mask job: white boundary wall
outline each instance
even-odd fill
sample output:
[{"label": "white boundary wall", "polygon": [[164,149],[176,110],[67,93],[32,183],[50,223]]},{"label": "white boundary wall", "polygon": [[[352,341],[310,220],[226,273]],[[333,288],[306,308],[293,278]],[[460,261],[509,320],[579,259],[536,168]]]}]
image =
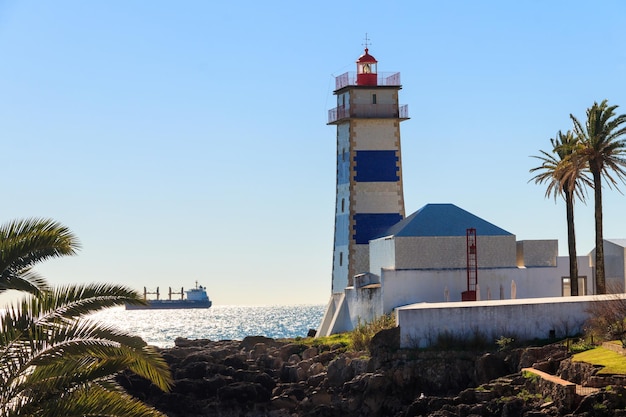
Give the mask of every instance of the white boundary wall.
[{"label": "white boundary wall", "polygon": [[396,323],[400,327],[401,339],[401,346],[405,348],[428,347],[436,343],[438,334],[445,333],[460,338],[467,338],[478,333],[495,340],[501,336],[512,337],[518,340],[546,339],[552,335],[558,338],[574,335],[582,332],[582,327],[589,315],[588,310],[590,304],[618,298],[626,300],[626,294],[613,294],[604,296],[563,297],[446,303],[421,303],[396,308]]}]

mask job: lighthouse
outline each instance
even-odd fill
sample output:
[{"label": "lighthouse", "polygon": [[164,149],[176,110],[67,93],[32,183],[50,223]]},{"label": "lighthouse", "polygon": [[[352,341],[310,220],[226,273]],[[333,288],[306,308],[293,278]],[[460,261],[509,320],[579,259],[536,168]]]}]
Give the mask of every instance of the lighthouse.
[{"label": "lighthouse", "polygon": [[341,294],[346,287],[352,286],[352,280],[355,275],[369,271],[369,241],[380,236],[390,227],[405,218],[401,157],[400,122],[408,119],[408,109],[406,105],[399,105],[400,73],[378,74],[378,63],[366,46],[364,52],[356,61],[356,73],[349,72],[336,77],[334,94],[337,99],[337,106],[329,111],[328,124],[336,126],[337,153],[335,221],[332,278],[332,294]]}]

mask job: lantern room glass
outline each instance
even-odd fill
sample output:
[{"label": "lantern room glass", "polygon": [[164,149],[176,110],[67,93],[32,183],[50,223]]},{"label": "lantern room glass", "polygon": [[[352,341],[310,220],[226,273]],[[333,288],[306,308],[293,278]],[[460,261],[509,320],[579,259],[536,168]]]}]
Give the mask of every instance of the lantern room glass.
[{"label": "lantern room glass", "polygon": [[357,68],[358,74],[367,74],[371,73],[376,74],[377,72],[377,63],[373,62],[366,62],[364,63],[358,63],[358,67]]}]

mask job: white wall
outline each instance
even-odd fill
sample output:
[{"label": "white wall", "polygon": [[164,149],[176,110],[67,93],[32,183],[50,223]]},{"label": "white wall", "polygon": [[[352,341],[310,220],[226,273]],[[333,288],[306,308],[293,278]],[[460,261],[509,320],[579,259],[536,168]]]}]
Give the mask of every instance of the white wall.
[{"label": "white wall", "polygon": [[381,289],[379,285],[372,288],[365,287],[363,288],[352,288],[346,289],[345,294],[348,315],[353,328],[357,326],[360,320],[361,323],[370,322],[383,315],[382,304],[380,295],[381,293]]},{"label": "white wall", "polygon": [[545,266],[556,266],[556,259],[558,255],[558,240],[525,240],[517,242],[517,265],[520,266],[532,267]]},{"label": "white wall", "polygon": [[[464,267],[456,269],[408,270],[398,270],[382,269],[380,274],[383,288],[383,311],[388,314],[394,308],[404,305],[421,302],[437,303],[445,301],[445,293],[447,288],[450,302],[460,301],[462,292],[467,290],[467,271]],[[481,300],[487,300],[490,289],[492,300],[500,299],[500,287],[502,287],[505,299],[510,299],[512,295],[512,282],[515,281],[516,293],[516,298],[560,297],[562,293],[562,277],[569,277],[569,265],[567,257],[557,257],[557,267],[517,268],[478,268],[478,281]],[[590,266],[583,262],[579,262],[579,276],[586,276],[590,279],[592,272]]]},{"label": "white wall", "polygon": [[[496,301],[484,301],[451,303],[419,304],[397,308],[396,319],[401,335],[401,346],[405,348],[427,347],[435,343],[437,334],[444,332],[459,338],[469,337],[477,331],[494,341],[501,336],[512,337],[518,340],[544,339],[549,337],[552,330],[557,338],[579,334],[582,330],[582,326],[588,315],[587,311],[590,304],[603,299],[597,296],[586,296],[582,297],[567,297]],[[621,294],[619,298],[626,299],[626,294]]]},{"label": "white wall", "polygon": [[377,239],[370,241],[370,267],[369,271],[379,275],[382,268],[389,269],[395,269],[395,243],[393,237],[385,237],[383,238]]}]

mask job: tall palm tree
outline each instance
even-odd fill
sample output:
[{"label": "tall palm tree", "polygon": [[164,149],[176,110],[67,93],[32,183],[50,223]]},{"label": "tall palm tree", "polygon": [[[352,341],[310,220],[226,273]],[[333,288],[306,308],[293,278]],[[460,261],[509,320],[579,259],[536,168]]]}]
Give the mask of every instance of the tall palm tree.
[{"label": "tall palm tree", "polygon": [[537,184],[547,183],[546,197],[554,196],[556,202],[557,195],[562,195],[566,204],[566,214],[568,233],[568,243],[571,295],[575,296],[579,295],[578,280],[578,272],[574,218],[574,205],[575,197],[583,201],[585,197],[583,184],[591,184],[589,178],[584,175],[585,162],[576,152],[580,145],[572,132],[568,130],[564,135],[560,130],[555,137],[550,139],[553,148],[551,153],[541,150],[541,156],[532,156],[542,161],[541,165],[530,170],[530,172],[540,172],[531,179]]},{"label": "tall palm tree", "polygon": [[574,124],[574,131],[582,145],[582,149],[578,153],[586,160],[593,179],[595,224],[595,243],[596,293],[601,294],[606,294],[606,283],[604,257],[603,240],[602,177],[606,180],[610,188],[617,185],[619,180],[623,182],[626,177],[626,139],[623,139],[626,134],[626,114],[616,116],[615,112],[617,105],[609,106],[607,100],[603,100],[599,105],[596,101],[586,112],[587,118],[583,126],[573,115],[569,114]]},{"label": "tall palm tree", "polygon": [[24,291],[34,294],[46,289],[48,285],[45,279],[31,270],[34,265],[48,259],[63,256],[74,255],[80,246],[77,238],[64,226],[59,223],[49,219],[27,219],[14,221],[0,226],[0,293],[10,289]]},{"label": "tall palm tree", "polygon": [[0,319],[0,417],[21,416],[104,416],[163,417],[162,413],[131,397],[117,384],[114,378],[120,371],[128,369],[145,378],[163,390],[167,390],[172,382],[168,366],[160,355],[139,338],[113,328],[90,320],[87,315],[100,309],[130,303],[142,303],[142,296],[124,286],[91,284],[79,286],[67,286],[27,296],[19,305],[13,305]]}]

